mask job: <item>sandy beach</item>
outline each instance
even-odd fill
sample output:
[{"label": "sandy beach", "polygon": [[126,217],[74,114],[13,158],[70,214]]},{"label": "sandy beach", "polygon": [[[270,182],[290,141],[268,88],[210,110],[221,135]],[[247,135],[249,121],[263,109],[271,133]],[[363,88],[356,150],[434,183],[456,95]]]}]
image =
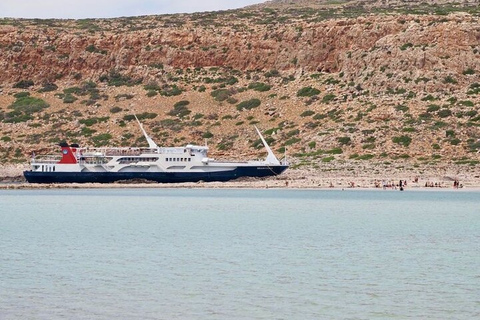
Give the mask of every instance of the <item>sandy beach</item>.
[{"label": "sandy beach", "polygon": [[280,176],[265,178],[242,178],[227,182],[164,183],[166,184],[142,182],[135,182],[104,184],[29,184],[24,179],[22,173],[27,167],[23,165],[0,166],[0,189],[36,189],[59,188],[188,188],[290,188],[315,189],[399,189],[400,180],[406,182],[405,189],[426,190],[439,190],[454,189],[454,181],[459,180],[459,189],[466,190],[480,189],[480,169],[476,166],[434,166],[430,167],[392,166],[360,165],[350,163],[336,166],[327,166],[321,169],[289,169]]}]

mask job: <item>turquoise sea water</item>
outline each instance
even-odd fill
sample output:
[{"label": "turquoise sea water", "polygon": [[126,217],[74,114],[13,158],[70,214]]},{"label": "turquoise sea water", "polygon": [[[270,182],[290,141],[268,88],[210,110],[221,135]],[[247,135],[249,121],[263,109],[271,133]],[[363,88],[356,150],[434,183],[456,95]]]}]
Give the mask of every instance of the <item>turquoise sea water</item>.
[{"label": "turquoise sea water", "polygon": [[0,190],[0,319],[361,319],[480,319],[480,193],[459,191],[442,192],[270,190],[142,189],[76,189],[72,190]]}]

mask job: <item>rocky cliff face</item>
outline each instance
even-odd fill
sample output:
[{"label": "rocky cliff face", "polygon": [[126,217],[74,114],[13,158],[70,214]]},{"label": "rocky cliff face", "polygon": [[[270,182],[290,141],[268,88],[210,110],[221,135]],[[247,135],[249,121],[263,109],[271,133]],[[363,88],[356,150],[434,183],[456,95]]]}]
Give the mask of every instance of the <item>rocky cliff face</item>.
[{"label": "rocky cliff face", "polygon": [[[113,70],[121,70],[138,79],[152,79],[159,75],[158,66],[179,69],[218,66],[229,67],[243,71],[252,70],[286,70],[299,69],[309,72],[343,73],[354,80],[379,69],[392,71],[396,74],[406,72],[416,75],[442,69],[445,74],[458,74],[478,63],[480,31],[478,17],[466,14],[457,14],[453,16],[419,15],[373,15],[354,18],[324,19],[320,21],[314,10],[310,17],[304,18],[274,10],[268,11],[258,9],[251,11],[233,11],[217,13],[136,18],[113,20],[71,21],[45,21],[4,20],[4,25],[0,27],[1,68],[0,80],[4,83],[12,83],[24,79],[31,79],[37,82],[48,82],[77,79],[80,75],[85,78],[97,78]],[[398,79],[385,76],[376,71],[376,77],[368,77],[373,85],[395,83]]]},{"label": "rocky cliff face", "polygon": [[[200,140],[208,131],[222,150],[232,148],[243,153],[255,151],[254,140],[243,144],[237,129],[256,121],[262,123],[279,146],[287,141],[301,163],[314,164],[321,158],[324,162],[371,157],[381,162],[386,158],[429,162],[441,159],[451,161],[478,161],[475,152],[479,135],[478,114],[480,71],[480,27],[478,9],[468,1],[455,5],[413,1],[409,3],[386,1],[373,5],[373,1],[304,1],[288,5],[279,0],[242,10],[184,15],[153,16],[104,20],[0,20],[0,78],[3,94],[0,98],[4,161],[21,158],[35,148],[34,135],[41,135],[45,128],[56,131],[49,140],[62,139],[58,133],[74,131],[80,141],[91,144],[94,136],[84,129],[112,132],[119,137],[109,142],[121,143],[123,134],[117,123],[134,111],[155,113],[152,122],[146,121],[166,143],[173,143],[172,128],[165,124],[166,120],[178,121],[182,125],[181,134],[185,140]],[[11,121],[15,95],[24,89],[45,100],[50,106],[24,121]],[[180,100],[189,102],[189,116],[179,117],[167,112]],[[254,98],[260,100],[260,107],[244,110],[237,104]],[[77,121],[96,118],[109,118],[89,126]],[[225,100],[220,99],[214,94],[219,88],[227,91]],[[93,88],[81,91],[69,90],[86,84]],[[179,96],[169,91],[176,88],[180,91]],[[63,118],[57,113],[65,109]],[[305,93],[308,88],[319,90]],[[155,105],[167,106],[160,110]]]}]

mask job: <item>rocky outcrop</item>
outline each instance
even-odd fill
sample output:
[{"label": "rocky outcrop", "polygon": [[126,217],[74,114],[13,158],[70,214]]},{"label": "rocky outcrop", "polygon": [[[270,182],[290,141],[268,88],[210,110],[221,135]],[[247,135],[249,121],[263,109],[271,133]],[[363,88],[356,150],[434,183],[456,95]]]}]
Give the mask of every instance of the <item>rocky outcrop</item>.
[{"label": "rocky outcrop", "polygon": [[[387,86],[397,82],[399,77],[409,72],[410,77],[432,73],[441,68],[444,74],[458,74],[471,67],[478,65],[480,57],[480,30],[478,17],[462,14],[447,16],[421,16],[411,15],[371,16],[348,19],[335,19],[315,22],[295,18],[284,23],[261,24],[262,11],[253,11],[248,18],[237,19],[242,11],[218,13],[211,26],[204,21],[200,24],[190,16],[178,16],[182,21],[182,26],[169,27],[165,17],[146,17],[142,20],[149,28],[134,31],[109,25],[107,20],[95,21],[97,28],[91,32],[76,28],[76,21],[61,22],[53,28],[44,28],[27,21],[20,21],[21,26],[0,25],[0,66],[3,71],[0,75],[0,81],[10,83],[25,79],[31,79],[37,82],[52,82],[59,79],[97,78],[115,69],[136,78],[151,79],[158,75],[159,68],[191,68],[221,66],[241,70],[281,70],[298,69],[330,73],[342,72],[351,79],[365,78],[367,74],[376,73],[363,82],[368,88],[369,84]],[[281,18],[283,14],[277,13],[275,18]],[[392,72],[396,77],[386,77]]]}]

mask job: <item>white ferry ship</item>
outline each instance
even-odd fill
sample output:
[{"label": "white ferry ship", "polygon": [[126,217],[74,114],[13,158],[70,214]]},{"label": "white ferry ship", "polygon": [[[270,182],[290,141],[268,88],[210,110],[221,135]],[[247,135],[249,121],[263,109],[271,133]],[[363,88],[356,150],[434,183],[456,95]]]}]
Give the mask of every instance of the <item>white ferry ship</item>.
[{"label": "white ferry ship", "polygon": [[148,135],[137,118],[140,127],[148,143],[149,148],[82,148],[75,144],[69,145],[65,143],[60,144],[62,156],[54,156],[32,157],[31,170],[23,172],[26,180],[31,183],[109,183],[133,179],[154,181],[161,183],[226,181],[242,177],[263,177],[279,175],[289,167],[285,158],[281,163],[276,157],[270,148],[259,130],[255,127],[267,152],[266,160],[256,161],[218,161],[207,156],[208,146],[188,145],[181,147],[159,147]]}]

